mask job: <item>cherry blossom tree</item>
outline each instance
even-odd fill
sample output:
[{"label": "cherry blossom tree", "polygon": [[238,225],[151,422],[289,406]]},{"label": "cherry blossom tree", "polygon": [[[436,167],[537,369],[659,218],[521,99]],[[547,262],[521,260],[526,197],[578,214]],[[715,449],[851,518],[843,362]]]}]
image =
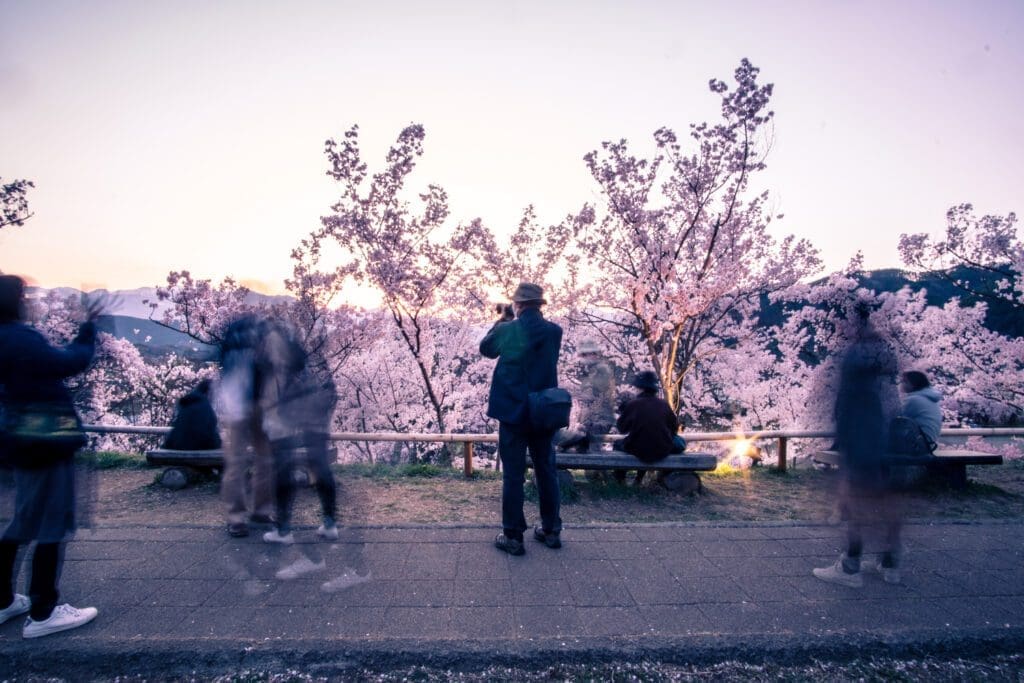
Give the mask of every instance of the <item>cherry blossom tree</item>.
[{"label": "cherry blossom tree", "polygon": [[494,247],[492,236],[478,219],[448,227],[449,210],[446,192],[434,184],[418,195],[419,206],[414,208],[405,195],[406,182],[423,152],[424,127],[414,124],[404,128],[387,154],[385,169],[369,177],[359,146],[358,125],[348,130],[340,142],[330,139],[324,144],[329,167],[328,174],[340,184],[341,196],[322,220],[322,230],[314,236],[321,241],[332,237],[349,259],[347,264],[353,279],[378,291],[396,331],[413,361],[422,393],[432,411],[429,429],[445,432],[450,428],[445,409],[446,397],[441,389],[443,369],[439,363],[445,336],[438,331],[439,312],[452,316],[481,314],[479,302],[474,299],[475,279]]},{"label": "cherry blossom tree", "polygon": [[[213,369],[175,355],[170,355],[148,364],[135,345],[102,332],[97,337],[97,352],[93,362],[85,373],[69,379],[67,383],[74,402],[85,422],[115,425],[164,425],[170,423],[176,400],[201,380],[213,374]],[[30,317],[37,328],[54,344],[66,345],[77,334],[78,324],[85,316],[80,297],[62,295],[52,291],[30,302]],[[94,445],[101,449],[135,450],[151,444],[152,438],[112,434],[95,436]]]},{"label": "cherry blossom tree", "polygon": [[[247,301],[251,290],[238,284],[230,277],[226,278],[217,286],[210,279],[195,279],[188,270],[169,272],[166,286],[156,288],[156,301],[147,301],[153,312],[150,317],[153,321],[166,327],[186,334],[202,344],[217,345],[222,341],[222,336],[228,325],[243,314],[253,311],[256,307]],[[159,319],[153,317],[160,304],[166,302],[170,305]]]},{"label": "cherry blossom tree", "polygon": [[[904,264],[933,276],[945,279],[969,296],[984,301],[1012,304],[1018,312],[1024,312],[1024,244],[1018,238],[1016,228],[1017,216],[1012,212],[1005,216],[989,215],[978,218],[971,203],[964,203],[950,208],[946,215],[947,223],[944,239],[933,239],[925,233],[900,235],[899,250]],[[964,270],[958,267],[966,267],[979,281],[964,278]]]},{"label": "cherry blossom tree", "polygon": [[654,133],[657,152],[650,159],[634,156],[625,140],[603,143],[601,149],[585,155],[586,163],[602,194],[602,206],[584,208],[575,231],[589,278],[583,299],[589,302],[575,321],[591,326],[617,347],[634,369],[654,368],[660,375],[667,400],[678,411],[687,400],[683,383],[698,365],[751,333],[750,319],[756,314],[761,298],[787,289],[819,268],[817,253],[808,242],[790,237],[777,241],[768,231],[772,217],[766,214],[766,194],[749,196],[753,175],[764,168],[773,113],[767,109],[773,86],[757,83],[758,69],[745,59],[735,71],[735,88],[719,80],[710,80],[710,90],[721,97],[721,122],[690,125],[688,147],[667,127]]}]

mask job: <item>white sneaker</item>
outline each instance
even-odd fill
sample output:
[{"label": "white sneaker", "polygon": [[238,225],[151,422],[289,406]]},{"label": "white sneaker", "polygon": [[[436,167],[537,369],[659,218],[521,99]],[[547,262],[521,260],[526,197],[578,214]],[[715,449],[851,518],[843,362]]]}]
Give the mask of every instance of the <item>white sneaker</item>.
[{"label": "white sneaker", "polygon": [[0,624],[4,623],[9,620],[15,617],[29,612],[31,605],[31,600],[27,596],[20,594],[15,594],[11,605],[0,611]]},{"label": "white sneaker", "polygon": [[861,588],[863,585],[863,578],[860,572],[850,574],[844,571],[842,564],[842,557],[835,564],[822,568],[814,568],[812,572],[814,576],[824,581],[834,583],[852,588]]},{"label": "white sneaker", "polygon": [[294,544],[294,535],[290,532],[284,535],[280,534],[279,530],[275,529],[264,533],[262,538],[265,543],[275,543],[289,545]]},{"label": "white sneaker", "polygon": [[275,577],[281,580],[292,580],[297,579],[309,574],[326,569],[326,563],[322,558],[319,562],[315,562],[304,556],[275,573]]},{"label": "white sneaker", "polygon": [[330,525],[322,524],[317,530],[318,536],[327,540],[337,540],[339,537],[339,531],[336,525]]},{"label": "white sneaker", "polygon": [[369,572],[363,576],[359,575],[354,569],[346,572],[326,582],[321,585],[321,591],[328,593],[338,592],[348,588],[371,580],[372,576]]},{"label": "white sneaker", "polygon": [[67,603],[56,606],[48,619],[41,621],[36,621],[29,617],[23,628],[23,638],[35,638],[79,627],[92,621],[98,614],[98,610],[94,607],[76,608]]}]

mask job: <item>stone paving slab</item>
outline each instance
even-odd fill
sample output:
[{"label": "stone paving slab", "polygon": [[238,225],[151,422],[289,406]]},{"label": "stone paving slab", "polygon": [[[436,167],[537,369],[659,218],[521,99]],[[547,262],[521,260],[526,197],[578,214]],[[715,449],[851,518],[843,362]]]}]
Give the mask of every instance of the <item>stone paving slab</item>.
[{"label": "stone paving slab", "polygon": [[[225,662],[313,662],[342,668],[374,657],[387,662],[485,658],[509,661],[559,651],[591,658],[628,658],[643,653],[675,658],[715,652],[732,656],[789,656],[818,647],[822,654],[857,647],[1013,648],[1024,644],[1024,525],[1017,523],[932,523],[908,525],[903,584],[890,586],[871,574],[859,590],[823,583],[810,574],[812,568],[834,561],[842,545],[839,528],[815,524],[630,525],[565,529],[562,550],[551,550],[529,539],[524,557],[510,557],[492,548],[493,529],[481,527],[346,528],[336,543],[319,542],[311,529],[301,529],[294,547],[264,545],[257,536],[230,540],[221,529],[118,527],[85,530],[68,546],[62,588],[69,603],[98,606],[101,615],[92,625],[37,641],[22,640],[20,618],[0,626],[0,676],[9,671],[58,672],[75,660],[126,672],[171,670],[175,666],[223,666]],[[276,578],[276,572],[300,560],[323,568],[290,582]],[[141,652],[163,652],[163,659],[136,662]],[[359,577],[346,587],[336,584],[340,577]]]}]

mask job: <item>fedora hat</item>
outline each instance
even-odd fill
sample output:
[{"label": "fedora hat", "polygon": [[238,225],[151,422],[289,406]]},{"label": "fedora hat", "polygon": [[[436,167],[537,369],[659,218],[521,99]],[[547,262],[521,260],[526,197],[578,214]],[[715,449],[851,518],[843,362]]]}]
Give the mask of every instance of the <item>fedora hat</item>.
[{"label": "fedora hat", "polygon": [[513,303],[523,303],[538,302],[542,305],[547,303],[543,296],[543,289],[538,285],[530,283],[522,282],[518,286],[512,296]]}]

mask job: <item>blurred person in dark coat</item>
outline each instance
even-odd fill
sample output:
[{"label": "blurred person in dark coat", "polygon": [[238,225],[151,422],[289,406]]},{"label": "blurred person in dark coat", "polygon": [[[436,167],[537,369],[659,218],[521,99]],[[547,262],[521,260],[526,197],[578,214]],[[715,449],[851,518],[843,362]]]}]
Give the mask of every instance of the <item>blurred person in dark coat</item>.
[{"label": "blurred person in dark coat", "polygon": [[546,303],[541,286],[522,282],[512,296],[514,319],[507,315],[497,321],[480,343],[480,353],[486,357],[498,359],[493,375],[489,396],[487,415],[499,421],[498,449],[503,467],[502,516],[503,531],[495,539],[496,548],[513,555],[524,555],[523,534],[528,527],[524,515],[524,487],[527,449],[533,462],[539,498],[541,525],[534,528],[534,538],[550,548],[561,547],[560,493],[552,445],[554,432],[538,432],[530,427],[528,411],[530,393],[558,386],[557,367],[562,337],[561,327],[544,319],[540,307]]},{"label": "blurred person in dark coat", "polygon": [[840,367],[840,378],[835,401],[836,440],[841,459],[841,472],[844,478],[841,494],[848,517],[846,550],[833,565],[812,570],[818,579],[855,588],[862,586],[861,563],[864,533],[869,527],[881,526],[884,532],[881,566],[872,563],[871,567],[881,569],[886,582],[897,583],[902,519],[892,494],[887,463],[889,426],[899,407],[896,383],[897,362],[888,344],[879,335],[870,321],[870,307],[863,302],[854,307],[856,330],[854,339],[844,355]]},{"label": "blurred person in dark coat", "polygon": [[[12,440],[8,433],[5,455],[13,466],[16,496],[13,518],[0,539],[0,623],[27,612],[29,616],[22,630],[24,638],[34,638],[82,626],[96,617],[98,612],[94,607],[76,608],[68,604],[58,604],[60,595],[58,585],[65,544],[76,530],[74,446],[68,444],[28,446]],[[92,321],[100,311],[91,309],[76,338],[63,349],[53,348],[41,333],[24,323],[24,282],[16,276],[0,275],[0,382],[5,410],[10,411],[45,405],[70,415],[74,410],[70,395],[62,380],[85,371],[95,352],[96,329]],[[36,545],[33,555],[29,596],[14,592],[13,579],[18,547],[35,541]]]}]

